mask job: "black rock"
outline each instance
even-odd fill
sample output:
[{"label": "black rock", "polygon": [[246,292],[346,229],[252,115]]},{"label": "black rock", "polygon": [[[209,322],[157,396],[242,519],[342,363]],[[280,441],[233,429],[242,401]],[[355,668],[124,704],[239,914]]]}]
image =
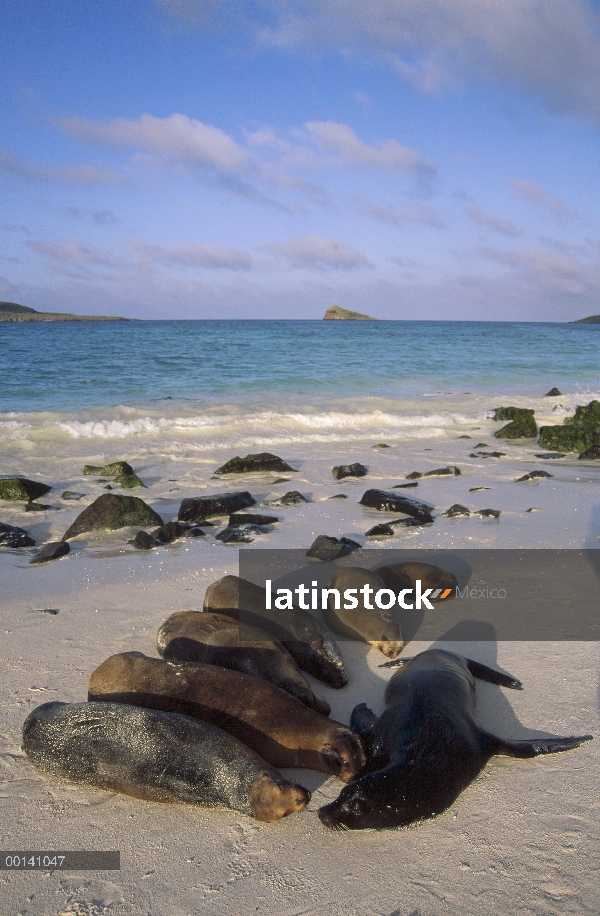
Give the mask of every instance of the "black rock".
[{"label": "black rock", "polygon": [[565,453],[561,452],[546,452],[544,453],[536,453],[534,457],[541,459],[556,459],[560,458],[565,457]]},{"label": "black rock", "polygon": [[497,458],[506,456],[506,454],[498,451],[487,452],[481,451],[477,453],[471,453],[468,457],[477,458]]},{"label": "black rock", "polygon": [[65,540],[48,543],[41,547],[30,561],[30,565],[40,564],[54,560],[66,555],[70,552],[70,546]]},{"label": "black rock", "polygon": [[366,537],[393,536],[394,534],[394,528],[389,524],[381,523],[374,526],[368,531],[366,533]]},{"label": "black rock", "polygon": [[334,495],[327,498],[329,499],[347,499],[347,495],[345,494],[336,494]]},{"label": "black rock", "polygon": [[548,397],[557,397],[562,395],[561,391],[556,387],[553,387],[543,396]]},{"label": "black rock", "polygon": [[456,438],[460,439],[470,439],[472,438],[468,435],[462,435]]},{"label": "black rock", "polygon": [[242,526],[234,525],[230,525],[215,536],[215,540],[219,540],[225,543],[249,543],[253,541],[252,534],[261,534],[268,533],[270,529],[260,525],[251,524]]},{"label": "black rock", "polygon": [[229,525],[238,525],[248,524],[261,525],[261,526],[274,524],[280,521],[278,517],[266,515],[249,513],[240,513],[230,515],[229,520]]},{"label": "black rock", "polygon": [[348,555],[354,550],[361,548],[361,545],[351,539],[343,537],[338,538],[322,535],[317,537],[307,552],[306,556],[326,561],[332,561]]},{"label": "black rock", "polygon": [[0,546],[12,548],[35,546],[35,540],[23,529],[0,522]]},{"label": "black rock", "polygon": [[460,476],[461,472],[459,468],[455,466],[450,466],[432,470],[427,472],[423,475],[424,477],[443,476]]},{"label": "black rock", "polygon": [[268,503],[270,505],[275,507],[280,506],[284,507],[297,505],[301,503],[307,503],[310,501],[298,491],[290,491],[281,497]]},{"label": "black rock", "polygon": [[25,512],[37,512],[50,510],[54,508],[53,506],[46,504],[41,504],[33,502],[28,502],[24,507]]},{"label": "black rock", "polygon": [[146,531],[140,530],[135,537],[130,543],[138,550],[149,550],[161,546],[162,542],[158,540]]},{"label": "black rock", "polygon": [[474,446],[474,450],[475,449],[485,448],[488,447],[487,443],[479,442]]},{"label": "black rock", "polygon": [[389,524],[395,527],[406,527],[404,528],[420,527],[430,523],[425,520],[422,520],[410,517],[392,521]]},{"label": "black rock", "polygon": [[172,521],[163,525],[151,533],[153,538],[154,538],[163,544],[167,544],[187,535],[189,530],[187,525],[177,521]]},{"label": "black rock", "polygon": [[367,475],[368,472],[367,467],[359,463],[352,463],[354,464],[347,465],[335,466],[332,470],[333,475],[339,480],[348,477],[363,477]]},{"label": "black rock", "polygon": [[411,480],[416,480],[424,476],[423,475],[422,473],[417,471],[414,471],[406,475],[406,479]]},{"label": "black rock", "polygon": [[271,453],[265,452],[266,453],[250,454],[243,458],[236,456],[217,469],[214,473],[221,475],[254,472],[296,472],[289,464],[279,457]]},{"label": "black rock", "polygon": [[62,540],[68,540],[84,532],[95,530],[114,530],[128,526],[144,527],[150,525],[162,525],[162,519],[156,512],[141,499],[137,497],[111,494],[103,494],[85,509],[75,520],[64,535]]},{"label": "black rock", "polygon": [[552,478],[553,475],[543,470],[535,470],[517,479],[515,482],[522,482],[540,478]]},{"label": "black rock", "polygon": [[382,511],[401,512],[421,522],[434,522],[430,511],[432,507],[425,503],[405,496],[377,489],[371,489],[366,491],[360,501],[361,505]]},{"label": "black rock", "polygon": [[372,448],[377,448],[381,449],[385,448],[386,449],[391,447],[388,444],[384,443],[378,443],[374,445],[373,444]]},{"label": "black rock", "polygon": [[178,521],[198,522],[208,517],[224,516],[253,505],[255,501],[248,491],[236,491],[197,497],[187,498],[182,501],[178,515]]},{"label": "black rock", "polygon": [[469,517],[471,513],[468,508],[460,504],[453,504],[449,509],[442,513],[442,516],[451,518],[460,517]]},{"label": "black rock", "polygon": [[480,486],[477,487],[469,488],[469,492],[477,492],[485,490],[491,489],[490,487]]},{"label": "black rock", "polygon": [[394,485],[393,484],[392,489],[405,488],[414,488],[418,487],[418,483],[419,482],[415,481],[410,483]]},{"label": "black rock", "polygon": [[39,608],[41,609],[36,609],[36,612],[41,613],[47,613],[53,616],[54,616],[58,615],[59,611],[59,609],[53,608]]},{"label": "black rock", "polygon": [[84,497],[85,494],[67,490],[62,493],[62,499],[69,500],[78,500]]},{"label": "black rock", "polygon": [[500,514],[500,510],[490,509],[482,509],[474,513],[482,516],[488,518],[499,518]]},{"label": "black rock", "polygon": [[579,455],[579,459],[584,460],[593,460],[600,459],[600,444],[595,444]]},{"label": "black rock", "polygon": [[194,526],[188,529],[188,535],[191,537],[197,537],[206,536],[206,532],[204,532],[199,526]]}]

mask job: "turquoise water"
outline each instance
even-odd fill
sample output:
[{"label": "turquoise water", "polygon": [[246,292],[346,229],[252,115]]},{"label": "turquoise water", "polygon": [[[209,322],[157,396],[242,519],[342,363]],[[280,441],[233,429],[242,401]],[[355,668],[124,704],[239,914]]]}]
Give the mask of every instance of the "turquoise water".
[{"label": "turquoise water", "polygon": [[430,394],[467,392],[494,395],[540,395],[553,386],[583,395],[600,389],[600,325],[458,322],[201,321],[142,321],[29,324],[0,323],[0,348],[4,377],[0,392],[0,412],[79,411],[113,405],[140,406],[165,398],[197,401],[208,407],[223,405],[301,406],[341,398],[411,399]]}]

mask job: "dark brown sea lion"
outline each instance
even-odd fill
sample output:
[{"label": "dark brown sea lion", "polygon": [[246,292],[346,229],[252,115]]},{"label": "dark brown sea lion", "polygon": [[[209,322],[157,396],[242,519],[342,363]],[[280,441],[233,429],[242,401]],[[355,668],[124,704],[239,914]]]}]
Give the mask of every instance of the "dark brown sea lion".
[{"label": "dark brown sea lion", "polygon": [[[399,625],[391,617],[388,610],[379,608],[374,600],[374,593],[386,588],[384,581],[376,572],[357,567],[344,567],[333,572],[326,589],[336,589],[339,594],[339,605],[334,595],[328,595],[328,606],[323,612],[326,623],[336,634],[355,639],[361,639],[378,649],[388,658],[395,658],[402,650],[404,643]],[[345,600],[344,592],[349,589],[354,591],[353,598],[357,605],[354,609],[348,609],[344,606],[352,602]],[[366,585],[371,589],[368,603],[361,591]]]},{"label": "dark brown sea lion", "polygon": [[265,632],[235,619],[228,615],[206,612],[185,611],[172,614],[159,628],[157,636],[158,654],[169,660],[210,664],[232,669],[270,682],[282,689],[322,715],[329,715],[330,709],[328,704],[314,695],[308,682],[302,675],[293,659],[280,642]]},{"label": "dark brown sea lion", "polygon": [[152,801],[181,802],[209,807],[228,807],[265,822],[271,822],[305,808],[311,798],[308,790],[285,779],[281,774],[233,736],[212,725],[186,716],[113,703],[92,703],[70,704],[51,702],[38,707],[29,714],[23,726],[23,749],[33,764],[47,773],[79,783]]},{"label": "dark brown sea lion", "polygon": [[494,754],[525,758],[572,749],[589,740],[592,736],[540,738],[519,741],[503,739],[488,733],[478,725],[473,716],[475,701],[474,676],[502,686],[522,689],[519,681],[479,663],[442,650],[428,650],[410,660],[389,682],[385,694],[387,708],[379,719],[362,703],[352,713],[352,726],[363,734],[367,750],[368,761],[363,775],[342,791],[337,800],[319,810],[319,817],[326,826],[339,829],[387,828],[405,826],[434,816],[446,810],[479,773]]},{"label": "dark brown sea lion", "polygon": [[423,589],[440,589],[439,596],[430,595],[429,600],[435,600],[448,592],[444,597],[449,597],[454,591],[459,582],[454,575],[446,570],[432,564],[413,561],[390,564],[378,568],[374,571],[385,581],[386,587],[391,588],[397,592],[401,589],[414,588],[417,579],[421,580]]},{"label": "dark brown sea lion", "polygon": [[191,663],[181,663],[149,658],[138,652],[129,652],[112,656],[100,665],[91,675],[88,686],[89,700],[126,703],[185,714],[213,723],[236,737],[275,767],[305,767],[336,775],[346,782],[355,777],[363,767],[365,758],[360,738],[348,727],[318,714],[284,691],[267,682],[243,673],[214,666]]},{"label": "dark brown sea lion", "polygon": [[321,623],[306,611],[296,607],[291,610],[278,610],[271,601],[271,609],[267,608],[266,590],[240,577],[227,575],[208,587],[204,601],[204,609],[232,616],[267,632],[281,642],[301,669],[332,687],[340,688],[347,683],[339,648]]}]

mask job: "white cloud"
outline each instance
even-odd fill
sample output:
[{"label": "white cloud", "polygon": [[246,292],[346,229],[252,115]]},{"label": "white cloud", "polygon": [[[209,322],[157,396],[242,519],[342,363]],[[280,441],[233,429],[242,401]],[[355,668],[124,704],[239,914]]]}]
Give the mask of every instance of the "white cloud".
[{"label": "white cloud", "polygon": [[481,226],[488,228],[505,235],[514,237],[523,234],[511,220],[489,214],[483,211],[477,202],[472,202],[467,206],[466,210],[469,217],[472,221]]},{"label": "white cloud", "polygon": [[552,110],[575,112],[600,120],[600,16],[593,0],[368,0],[345,0],[341,11],[340,0],[237,0],[157,0],[159,5],[187,21],[202,26],[217,22],[249,31],[259,43],[285,48],[322,48],[353,55],[362,60],[368,57],[387,61],[403,77],[426,91],[437,91],[473,81],[506,85],[537,94]]},{"label": "white cloud", "polygon": [[597,290],[600,285],[600,272],[597,267],[584,263],[577,258],[558,253],[527,247],[523,247],[511,252],[501,251],[493,249],[483,249],[483,254],[492,259],[505,264],[518,270],[523,274],[535,280],[538,284],[556,291],[578,296],[597,295]]},{"label": "white cloud", "polygon": [[312,234],[302,238],[291,238],[285,242],[262,246],[277,257],[286,261],[294,268],[343,269],[350,269],[369,265],[367,258],[360,252],[346,244],[327,237]]},{"label": "white cloud", "polygon": [[111,167],[103,164],[88,164],[61,166],[54,165],[44,166],[35,162],[28,162],[11,150],[3,149],[0,153],[0,172],[14,175],[18,177],[33,180],[70,185],[95,186],[115,186],[127,183],[125,177]]},{"label": "white cloud", "polygon": [[380,141],[374,147],[362,141],[349,126],[332,121],[311,121],[304,125],[320,149],[333,153],[341,164],[381,169],[406,171],[411,170],[433,172],[435,167],[416,152],[391,139]]},{"label": "white cloud", "polygon": [[528,180],[514,179],[512,185],[518,197],[536,204],[556,216],[563,219],[568,218],[572,218],[576,215],[569,210],[563,201],[557,198],[551,198],[547,190],[542,186],[536,184]]},{"label": "white cloud", "polygon": [[226,170],[240,170],[246,165],[246,153],[232,138],[219,128],[208,125],[179,113],[175,113],[165,118],[159,118],[149,114],[143,114],[137,119],[116,118],[106,122],[100,122],[80,117],[69,116],[58,120],[59,127],[67,134],[81,139],[114,147],[148,151],[167,159],[186,164]]},{"label": "white cloud", "polygon": [[61,244],[33,240],[29,240],[25,244],[33,250],[49,257],[53,260],[67,263],[80,267],[101,266],[114,268],[126,266],[128,262],[123,258],[113,254],[104,252],[90,245],[84,245],[74,240],[68,240]]},{"label": "white cloud", "polygon": [[141,261],[159,262],[190,267],[197,267],[213,269],[243,270],[252,267],[253,262],[251,256],[245,251],[233,247],[210,244],[200,244],[189,242],[185,242],[175,246],[167,246],[141,241],[133,242],[132,248]]}]

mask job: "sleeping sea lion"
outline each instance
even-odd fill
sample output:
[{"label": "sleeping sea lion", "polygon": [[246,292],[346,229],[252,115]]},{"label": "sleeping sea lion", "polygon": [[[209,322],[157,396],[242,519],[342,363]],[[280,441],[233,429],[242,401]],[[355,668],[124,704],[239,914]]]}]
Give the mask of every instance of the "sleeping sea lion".
[{"label": "sleeping sea lion", "polygon": [[49,774],[66,778],[74,782],[153,801],[186,803],[209,807],[228,807],[265,822],[272,822],[305,808],[311,798],[308,790],[285,779],[281,774],[233,736],[212,725],[182,715],[111,703],[91,703],[71,704],[52,702],[38,707],[29,714],[23,726],[23,749],[34,765]]},{"label": "sleeping sea lion", "polygon": [[233,669],[268,681],[282,689],[322,715],[329,715],[330,707],[326,702],[316,697],[291,656],[279,641],[265,632],[226,615],[207,612],[184,611],[172,614],[159,628],[157,636],[158,654],[169,660],[210,664]]},{"label": "sleeping sea lion", "polygon": [[[374,599],[374,593],[386,588],[384,581],[376,572],[356,567],[343,567],[333,572],[327,585],[327,589],[336,589],[339,594],[339,602],[334,595],[329,594],[327,607],[323,612],[324,618],[329,627],[337,634],[354,639],[361,639],[378,649],[388,658],[395,658],[402,650],[404,643],[399,625],[392,620],[388,610],[379,608]],[[344,592],[348,589],[354,590],[353,600],[358,605],[352,609],[348,609],[344,606],[352,602],[345,599]],[[368,593],[368,599],[359,591],[367,585],[373,591]]]},{"label": "sleeping sea lion", "polygon": [[494,754],[525,758],[572,749],[589,740],[593,736],[540,738],[518,741],[499,738],[483,730],[474,720],[475,690],[474,677],[515,689],[522,689],[519,681],[482,664],[442,650],[429,650],[408,661],[390,680],[385,693],[386,709],[379,719],[362,703],[353,710],[351,723],[364,736],[368,759],[363,775],[342,791],[337,799],[319,810],[319,817],[326,826],[339,829],[387,828],[405,826],[434,816],[446,810],[479,773]]},{"label": "sleeping sea lion", "polygon": [[[423,589],[439,589],[443,592],[450,589],[453,594],[458,583],[455,576],[446,570],[432,564],[413,561],[390,564],[379,567],[375,571],[383,580],[386,587],[390,588],[397,592],[401,589],[414,588],[416,580],[420,578]],[[430,596],[429,600],[435,600],[434,596]]]},{"label": "sleeping sea lion", "polygon": [[355,777],[364,765],[365,757],[360,738],[348,727],[318,714],[284,691],[266,681],[235,671],[212,665],[181,663],[149,658],[138,652],[128,652],[112,656],[102,663],[91,675],[88,686],[89,700],[126,703],[185,714],[213,723],[231,734],[258,753],[274,767],[305,767],[336,775],[346,782]]},{"label": "sleeping sea lion", "polygon": [[267,609],[266,590],[237,576],[227,575],[208,587],[204,602],[204,610],[226,614],[268,632],[282,643],[300,668],[332,687],[341,688],[348,682],[343,669],[343,662],[337,645],[320,622],[306,611],[299,608],[291,610],[280,610],[274,607]]}]

